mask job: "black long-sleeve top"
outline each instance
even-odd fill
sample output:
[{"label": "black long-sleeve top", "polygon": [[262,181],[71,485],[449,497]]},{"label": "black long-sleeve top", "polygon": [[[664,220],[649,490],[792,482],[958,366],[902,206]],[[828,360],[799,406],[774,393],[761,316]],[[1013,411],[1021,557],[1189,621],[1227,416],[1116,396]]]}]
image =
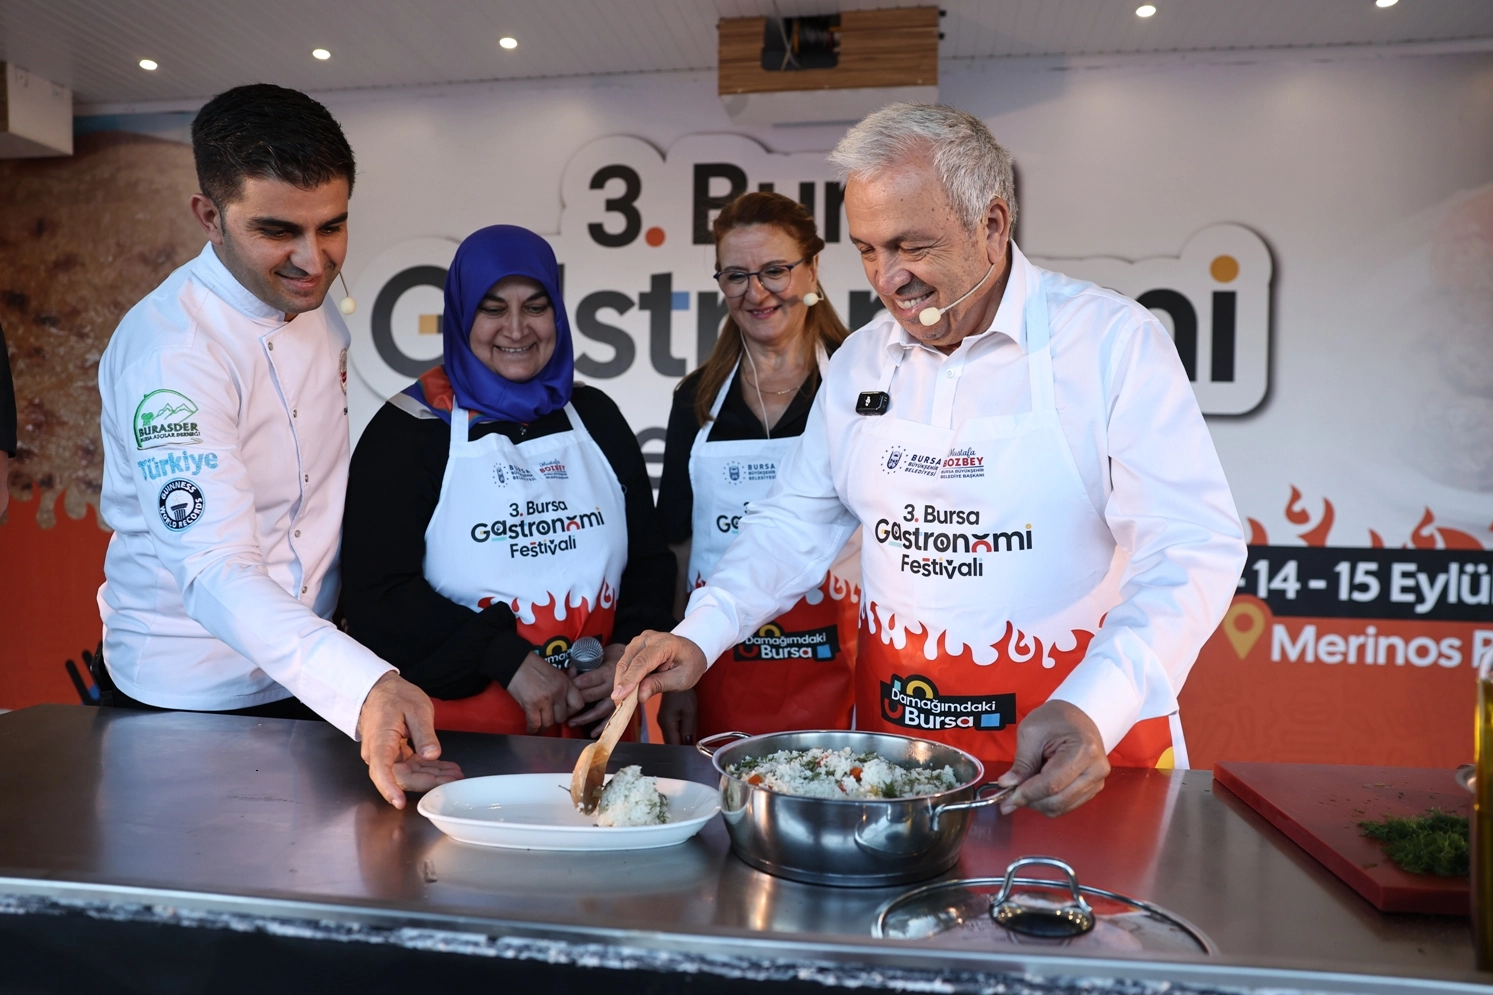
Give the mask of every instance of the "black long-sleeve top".
[{"label": "black long-sleeve top", "polygon": [[[695,412],[695,403],[701,370],[696,370],[684,378],[675,390],[666,432],[666,447],[658,500],[658,516],[668,542],[681,542],[692,537],[693,490],[689,475],[689,457],[699,426]],[[739,369],[731,379],[720,411],[712,424],[707,440],[713,442],[767,439],[767,434],[760,419],[749,407],[742,393],[742,377]],[[772,438],[796,437],[803,434],[820,379],[816,374],[810,374],[772,429]]]},{"label": "black long-sleeve top", "polygon": [[[0,329],[0,450],[13,457],[17,454],[17,416],[14,391],[3,329]],[[6,486],[5,480],[0,477],[0,489]]]},{"label": "black long-sleeve top", "polygon": [[[351,460],[342,543],[342,606],[350,634],[435,698],[452,699],[480,693],[492,679],[506,687],[532,646],[517,632],[515,617],[507,604],[496,603],[480,613],[445,598],[433,589],[423,575],[424,535],[437,504],[449,454],[449,425],[434,418],[420,418],[386,403],[364,430]],[[611,466],[624,490],[629,552],[620,587],[612,641],[625,643],[646,629],[671,629],[676,563],[658,525],[648,472],[637,440],[616,404],[599,389],[577,384],[571,400],[575,410]],[[477,422],[470,427],[474,440],[497,431],[516,443],[570,430],[570,421],[562,408],[525,425],[499,421]]]}]

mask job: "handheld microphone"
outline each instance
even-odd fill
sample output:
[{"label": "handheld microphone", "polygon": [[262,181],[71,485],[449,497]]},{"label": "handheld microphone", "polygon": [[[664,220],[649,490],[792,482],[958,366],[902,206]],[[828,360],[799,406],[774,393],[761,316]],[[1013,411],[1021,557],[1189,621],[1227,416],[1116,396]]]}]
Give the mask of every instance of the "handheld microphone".
[{"label": "handheld microphone", "polygon": [[927,326],[935,325],[941,318],[944,313],[959,304],[970,296],[983,285],[997,267],[993,262],[990,269],[981,280],[964,295],[945,307],[941,308],[930,306],[919,312],[919,320],[922,325]]}]

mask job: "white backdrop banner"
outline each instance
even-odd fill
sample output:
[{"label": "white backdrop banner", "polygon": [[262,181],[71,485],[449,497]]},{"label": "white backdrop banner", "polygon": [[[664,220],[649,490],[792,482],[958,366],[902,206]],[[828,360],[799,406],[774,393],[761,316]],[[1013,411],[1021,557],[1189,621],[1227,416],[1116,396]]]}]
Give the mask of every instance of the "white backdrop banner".
[{"label": "white backdrop banner", "polygon": [[[679,140],[665,156],[636,137],[609,137],[590,142],[570,160],[561,182],[563,204],[559,235],[549,236],[563,269],[564,289],[574,335],[578,378],[601,387],[616,400],[648,452],[656,477],[672,389],[679,379],[702,362],[713,345],[727,309],[711,274],[716,266],[709,225],[721,206],[744,191],[771,189],[800,201],[816,219],[827,246],[821,255],[820,282],[847,325],[859,328],[880,309],[844,225],[841,187],[823,153],[773,154],[748,137],[700,134]],[[1045,265],[1112,287],[1152,308],[1173,334],[1205,414],[1242,414],[1258,406],[1268,392],[1271,258],[1260,236],[1237,224],[1205,227],[1183,246],[1180,255],[1130,262],[1109,258],[1042,260]],[[363,268],[352,289],[360,308],[351,318],[353,368],[374,392],[387,398],[440,358],[441,286],[457,242],[446,238],[416,238],[394,245]]]}]

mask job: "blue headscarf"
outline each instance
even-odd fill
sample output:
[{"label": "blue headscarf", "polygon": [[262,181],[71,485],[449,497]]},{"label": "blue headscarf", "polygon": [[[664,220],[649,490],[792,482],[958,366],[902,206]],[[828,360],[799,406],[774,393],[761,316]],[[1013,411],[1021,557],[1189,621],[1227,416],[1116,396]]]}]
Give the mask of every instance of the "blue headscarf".
[{"label": "blue headscarf", "polygon": [[[444,371],[458,404],[464,409],[496,420],[528,423],[569,403],[574,385],[574,356],[570,326],[560,290],[559,268],[552,248],[544,238],[520,226],[496,225],[475,231],[460,244],[446,276],[443,327]],[[524,382],[509,381],[484,365],[470,349],[470,330],[482,300],[496,282],[508,276],[525,276],[538,282],[548,295],[554,309],[557,336],[553,355],[536,376]],[[436,415],[449,424],[450,412],[437,405],[418,381],[404,392],[427,405]]]}]

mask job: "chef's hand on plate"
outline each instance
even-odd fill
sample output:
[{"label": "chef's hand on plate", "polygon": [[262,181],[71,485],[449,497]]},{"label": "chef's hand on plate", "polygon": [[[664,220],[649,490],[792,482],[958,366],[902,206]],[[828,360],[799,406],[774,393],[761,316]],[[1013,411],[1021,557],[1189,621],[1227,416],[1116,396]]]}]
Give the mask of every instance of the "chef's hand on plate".
[{"label": "chef's hand on plate", "polygon": [[605,721],[616,708],[610,696],[614,681],[616,666],[626,649],[621,643],[611,643],[604,648],[603,663],[593,670],[576,675],[572,679],[587,704],[591,706],[568,721],[572,728],[594,723],[588,734],[593,738],[599,737]]},{"label": "chef's hand on plate", "polygon": [[638,700],[640,705],[656,694],[692,688],[707,670],[707,661],[701,649],[690,640],[668,633],[649,630],[641,634],[630,643],[619,663],[612,698],[620,703],[637,687],[641,688]]},{"label": "chef's hand on plate", "polygon": [[1077,808],[1101,790],[1110,768],[1098,728],[1082,710],[1066,701],[1049,700],[1028,714],[1018,726],[1016,755],[1011,769],[996,780],[1004,787],[1019,785],[1001,804],[1002,814],[1008,814],[1025,805],[1048,816],[1057,816]]},{"label": "chef's hand on plate", "polygon": [[369,776],[385,799],[398,810],[405,807],[405,791],[422,792],[464,776],[456,763],[438,760],[442,751],[433,726],[433,706],[426,693],[390,670],[376,682],[365,697],[358,721],[362,757],[369,767]]},{"label": "chef's hand on plate", "polygon": [[568,675],[531,652],[526,656],[506,688],[525,712],[527,732],[533,734],[552,725],[563,722],[586,707],[585,699]]}]

